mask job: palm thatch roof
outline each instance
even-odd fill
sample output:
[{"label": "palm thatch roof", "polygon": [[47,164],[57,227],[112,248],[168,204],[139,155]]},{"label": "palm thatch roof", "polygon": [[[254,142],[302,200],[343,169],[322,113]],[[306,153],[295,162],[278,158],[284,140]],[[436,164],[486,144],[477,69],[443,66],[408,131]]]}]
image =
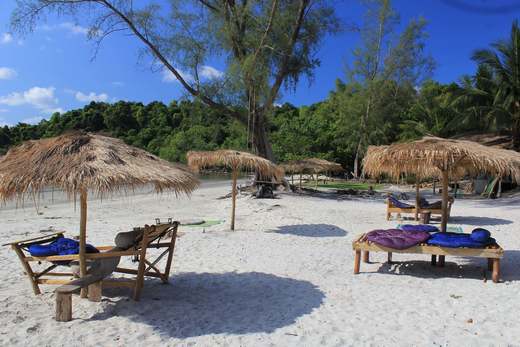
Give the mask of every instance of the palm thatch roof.
[{"label": "palm thatch roof", "polygon": [[283,169],[266,159],[250,153],[233,150],[217,150],[213,151],[190,151],[187,153],[188,165],[194,170],[199,171],[199,170],[211,167],[227,167],[233,170],[246,171],[256,171],[263,177],[272,177],[279,181],[283,176]]},{"label": "palm thatch roof", "polygon": [[467,174],[474,175],[481,173],[488,173],[495,176],[511,176],[520,182],[520,153],[513,151],[485,146],[472,141],[449,139],[428,136],[416,141],[405,143],[398,143],[387,146],[370,146],[363,161],[364,171],[367,175],[375,176],[385,173],[397,179],[402,174],[412,174],[421,178],[432,177],[439,177],[442,171],[448,171],[452,177],[461,177]]},{"label": "palm thatch roof", "polygon": [[322,159],[318,158],[306,158],[308,159],[295,160],[284,163],[280,165],[286,172],[291,173],[309,173],[332,172],[340,172],[345,171],[340,164]]},{"label": "palm thatch roof", "polygon": [[7,154],[0,160],[0,198],[4,200],[17,196],[23,198],[28,193],[35,194],[48,187],[61,189],[72,195],[81,190],[88,190],[101,195],[115,191],[133,189],[138,186],[151,184],[158,193],[169,189],[177,194],[189,194],[199,185],[198,181],[188,169],[180,165],[167,162],[143,150],[127,145],[123,141],[109,137],[90,133],[74,133],[56,137],[26,142],[9,150]]}]

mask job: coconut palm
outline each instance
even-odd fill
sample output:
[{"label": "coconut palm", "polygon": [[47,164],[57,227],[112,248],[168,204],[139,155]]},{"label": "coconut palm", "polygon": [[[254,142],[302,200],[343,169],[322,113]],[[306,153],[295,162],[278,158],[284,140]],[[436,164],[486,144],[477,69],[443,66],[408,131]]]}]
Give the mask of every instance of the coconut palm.
[{"label": "coconut palm", "polygon": [[512,24],[511,32],[509,40],[500,40],[491,44],[491,48],[487,49],[483,49],[475,51],[472,58],[478,63],[489,67],[493,73],[497,81],[497,91],[495,99],[495,105],[503,107],[511,116],[512,125],[513,147],[520,150],[520,32],[517,19]]}]

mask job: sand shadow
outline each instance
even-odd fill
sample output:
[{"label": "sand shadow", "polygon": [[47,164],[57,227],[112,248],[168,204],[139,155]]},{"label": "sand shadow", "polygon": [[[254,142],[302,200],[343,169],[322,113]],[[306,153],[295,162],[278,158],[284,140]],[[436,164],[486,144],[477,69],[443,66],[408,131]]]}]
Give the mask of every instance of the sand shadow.
[{"label": "sand shadow", "polygon": [[459,224],[472,225],[481,226],[485,226],[506,225],[514,223],[510,220],[499,218],[479,216],[451,216],[449,219],[449,223]]},{"label": "sand shadow", "polygon": [[291,225],[280,226],[273,231],[279,234],[287,234],[299,236],[310,237],[342,237],[347,235],[347,231],[344,230],[334,225],[328,224],[297,224]]},{"label": "sand shadow", "polygon": [[[321,305],[325,295],[311,282],[275,276],[270,274],[253,272],[241,273],[229,272],[227,273],[184,273],[173,277],[170,285],[164,285],[155,280],[146,281],[141,301],[119,300],[111,307],[107,308],[104,312],[94,315],[90,320],[105,320],[115,315],[128,317],[132,320],[152,326],[158,333],[177,338],[185,338],[213,334],[244,334],[261,332],[270,333],[279,328],[294,324],[299,317],[309,314]],[[117,295],[121,295],[123,290],[117,290]]]}]

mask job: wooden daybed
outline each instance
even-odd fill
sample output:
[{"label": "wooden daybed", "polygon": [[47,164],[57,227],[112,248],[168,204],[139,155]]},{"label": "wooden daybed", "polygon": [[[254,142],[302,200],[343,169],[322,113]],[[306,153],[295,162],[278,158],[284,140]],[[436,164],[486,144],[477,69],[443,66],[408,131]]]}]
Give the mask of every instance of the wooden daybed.
[{"label": "wooden daybed", "polygon": [[359,274],[360,270],[361,254],[363,251],[363,262],[369,263],[369,252],[383,252],[388,254],[388,262],[392,262],[392,253],[421,254],[428,254],[432,256],[431,259],[432,265],[436,265],[436,256],[440,256],[439,266],[443,266],[444,256],[478,257],[488,259],[488,270],[492,272],[492,279],[494,283],[498,283],[500,278],[500,259],[503,257],[504,251],[498,244],[492,245],[485,248],[451,248],[421,244],[402,250],[385,247],[369,241],[366,238],[366,234],[361,234],[352,242],[352,246],[355,253],[354,266],[354,274]]},{"label": "wooden daybed", "polygon": [[[416,222],[418,219],[418,215],[425,212],[429,212],[432,215],[442,215],[442,208],[424,208],[413,206],[407,207],[405,208],[396,206],[392,203],[391,199],[387,198],[387,203],[386,220],[390,220],[392,213],[397,213],[399,218],[401,214],[414,214]],[[448,204],[448,219],[451,211],[452,204],[453,206],[454,201],[453,197],[449,197]]]},{"label": "wooden daybed", "polygon": [[[95,246],[101,253],[87,253],[85,257],[87,261],[123,257],[134,257],[137,261],[137,268],[130,268],[118,267],[112,272],[117,273],[136,275],[135,279],[127,278],[114,279],[91,277],[83,281],[77,278],[73,272],[58,272],[54,271],[62,262],[79,261],[79,254],[36,257],[30,255],[27,250],[28,246],[36,244],[45,244],[64,236],[62,232],[21,241],[12,242],[8,244],[17,254],[28,277],[36,296],[41,293],[39,284],[54,285],[63,285],[56,289],[56,321],[68,321],[72,319],[72,306],[71,295],[83,288],[88,287],[88,297],[90,301],[100,301],[102,287],[127,287],[133,290],[133,300],[139,300],[145,276],[159,278],[163,283],[167,283],[170,273],[178,227],[179,223],[171,220],[166,223],[162,223],[158,219],[156,225],[142,227],[143,232],[139,242],[129,249],[121,251],[113,250],[115,246]],[[46,268],[38,272],[34,271],[30,264],[35,262],[49,264]],[[162,250],[162,252],[152,259],[149,259],[152,249]],[[165,270],[159,270],[158,263],[166,256]],[[57,279],[47,277],[57,277]]]}]

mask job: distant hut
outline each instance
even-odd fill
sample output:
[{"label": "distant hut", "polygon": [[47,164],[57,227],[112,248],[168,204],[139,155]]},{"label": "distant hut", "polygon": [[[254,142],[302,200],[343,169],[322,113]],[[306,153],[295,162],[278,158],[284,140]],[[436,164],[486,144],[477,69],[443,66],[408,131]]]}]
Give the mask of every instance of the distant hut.
[{"label": "distant hut", "polygon": [[339,173],[344,171],[343,167],[337,163],[318,158],[306,158],[308,159],[295,160],[287,162],[280,164],[280,167],[282,167],[286,173],[290,173],[291,177],[292,183],[294,183],[292,175],[299,174],[300,181],[299,184],[301,189],[302,178],[302,174],[307,174],[316,175],[316,184],[317,186],[318,173]]},{"label": "distant hut", "polygon": [[193,169],[198,171],[210,167],[226,167],[232,171],[232,201],[231,224],[231,230],[235,230],[235,215],[237,188],[237,179],[240,171],[254,171],[264,178],[274,178],[275,181],[280,181],[283,176],[283,170],[270,161],[266,159],[247,152],[231,150],[217,150],[213,151],[191,151],[187,153],[188,165]]}]

